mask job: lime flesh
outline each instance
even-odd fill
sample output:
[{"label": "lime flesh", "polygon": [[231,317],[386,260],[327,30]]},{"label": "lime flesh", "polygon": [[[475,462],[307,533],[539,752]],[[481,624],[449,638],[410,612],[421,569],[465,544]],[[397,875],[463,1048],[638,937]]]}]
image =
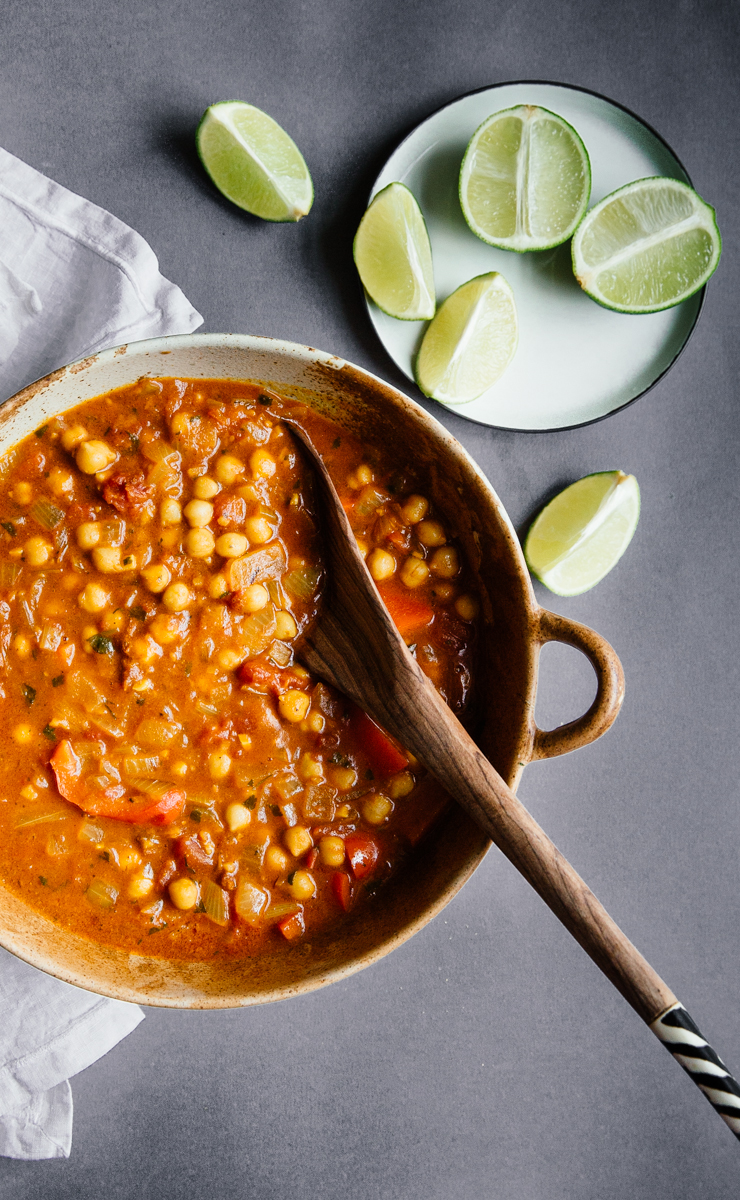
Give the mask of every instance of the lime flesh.
[{"label": "lime flesh", "polygon": [[571,236],[585,212],[590,193],[591,179],[590,162],[584,144],[575,130],[558,115],[540,107],[521,105],[492,115],[477,129],[468,146],[461,166],[459,189],[461,206],[468,225],[477,236],[492,245],[521,252],[551,248],[560,244]]},{"label": "lime flesh", "polygon": [[621,471],[611,471],[589,475],[570,485],[549,502],[532,523],[524,545],[525,558],[531,572],[553,592],[562,596],[576,596],[592,588],[613,568],[631,541],[639,519],[640,495],[637,480]]},{"label": "lime flesh", "polygon": [[389,315],[404,320],[431,319],[436,308],[431,248],[425,222],[418,204],[410,190],[402,184],[395,181],[382,190],[373,200],[362,218],[355,237],[353,250],[356,267],[366,291],[376,304]]},{"label": "lime flesh", "polygon": [[443,302],[425,333],[416,362],[416,379],[419,387],[426,395],[444,403],[463,403],[477,398],[497,381],[510,362],[516,349],[518,337],[517,315],[512,291],[503,276],[495,271],[465,282]]},{"label": "lime flesh", "polygon": [[721,239],[713,210],[686,184],[669,178],[654,177],[633,182],[606,197],[587,214],[576,234],[572,248],[573,270],[582,288],[603,306],[627,313],[649,313],[672,307],[693,294],[706,283],[718,264],[721,251]]},{"label": "lime flesh", "polygon": [[217,188],[237,206],[263,219],[278,222],[296,221],[309,212],[313,201],[313,186],[307,166],[298,148],[286,132],[268,115],[254,106],[240,101],[216,103],[206,110],[196,133],[197,150],[204,166]]}]

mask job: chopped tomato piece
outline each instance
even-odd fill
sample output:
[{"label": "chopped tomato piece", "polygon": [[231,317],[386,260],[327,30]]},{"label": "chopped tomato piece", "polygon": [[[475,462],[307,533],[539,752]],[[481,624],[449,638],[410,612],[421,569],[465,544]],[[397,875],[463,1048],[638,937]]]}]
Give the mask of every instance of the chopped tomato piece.
[{"label": "chopped tomato piece", "polygon": [[359,708],[355,708],[352,714],[352,724],[355,732],[361,741],[375,771],[379,775],[394,774],[404,769],[408,764],[408,758],[396,745],[377,723]]},{"label": "chopped tomato piece", "polygon": [[319,850],[314,846],[309,851],[305,858],[306,869],[311,870],[315,867],[319,857]]},{"label": "chopped tomato piece", "polygon": [[362,879],[371,872],[377,864],[380,854],[380,847],[375,839],[370,835],[359,831],[345,839],[345,847],[346,853],[356,879]]},{"label": "chopped tomato piece", "polygon": [[277,927],[287,940],[294,940],[302,936],[305,931],[305,924],[302,912],[298,912],[279,920]]},{"label": "chopped tomato piece", "polygon": [[298,674],[289,669],[272,666],[263,662],[246,661],[238,668],[237,677],[241,683],[251,685],[261,690],[273,690],[277,695],[290,688],[306,689],[313,683],[308,676]]},{"label": "chopped tomato piece", "polygon": [[337,902],[344,911],[349,911],[351,904],[351,892],[350,879],[346,872],[338,871],[333,874],[331,881],[332,891]]},{"label": "chopped tomato piece", "polygon": [[195,834],[187,837],[181,837],[177,840],[176,847],[177,854],[184,859],[188,868],[195,870],[199,867],[209,866],[213,865],[213,853],[208,854]]},{"label": "chopped tomato piece", "polygon": [[64,739],[58,743],[50,760],[60,795],[89,815],[106,817],[135,824],[167,824],[182,811],[186,798],[185,792],[175,787],[170,787],[162,794],[155,797],[146,794],[130,797],[127,789],[118,784],[95,792],[86,787],[82,774],[82,763],[69,739]]},{"label": "chopped tomato piece", "polygon": [[396,627],[403,637],[414,630],[428,626],[434,618],[434,611],[430,605],[424,598],[410,594],[400,593],[386,589],[381,592],[381,596]]}]

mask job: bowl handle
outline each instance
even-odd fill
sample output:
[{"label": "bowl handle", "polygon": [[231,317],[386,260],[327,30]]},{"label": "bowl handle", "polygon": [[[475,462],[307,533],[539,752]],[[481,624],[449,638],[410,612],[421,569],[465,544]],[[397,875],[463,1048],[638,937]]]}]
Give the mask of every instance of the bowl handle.
[{"label": "bowl handle", "polygon": [[590,660],[597,677],[597,694],[589,710],[579,718],[550,731],[544,731],[535,725],[533,747],[530,762],[555,757],[589,744],[605,733],[616,719],[624,697],[624,675],[619,658],[609,643],[600,635],[588,627],[572,620],[544,609],[539,609],[539,628],[536,634],[540,647],[550,640],[574,646]]}]

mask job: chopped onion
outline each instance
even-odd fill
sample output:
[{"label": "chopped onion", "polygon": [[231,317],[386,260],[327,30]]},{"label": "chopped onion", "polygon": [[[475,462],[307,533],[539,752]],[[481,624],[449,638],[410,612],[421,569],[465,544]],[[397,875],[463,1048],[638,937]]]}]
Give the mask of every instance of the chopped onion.
[{"label": "chopped onion", "polygon": [[276,628],[275,611],[273,606],[270,602],[263,609],[247,618],[243,623],[239,632],[239,640],[240,646],[246,653],[248,657],[254,657],[266,650],[274,638]]},{"label": "chopped onion", "polygon": [[386,492],[377,488],[373,485],[368,485],[361,491],[355,506],[355,510],[357,514],[363,517],[368,517],[382,504],[390,500],[390,495]]},{"label": "chopped onion", "polygon": [[204,887],[202,896],[205,913],[211,920],[220,925],[226,925],[229,921],[229,905],[228,894],[220,887],[211,880]]},{"label": "chopped onion", "polygon": [[273,901],[264,912],[265,919],[276,920],[286,916],[295,914],[301,910],[301,906],[294,901],[286,901]]},{"label": "chopped onion", "polygon": [[10,561],[5,561],[0,564],[0,587],[5,588],[12,587],[20,575],[23,567],[18,562]]},{"label": "chopped onion", "polygon": [[324,784],[307,787],[302,807],[304,817],[309,820],[315,820],[330,821],[334,819],[336,803],[336,794],[335,790]]},{"label": "chopped onion", "polygon": [[303,791],[303,785],[295,775],[282,775],[274,778],[272,785],[274,789],[282,800],[287,801],[294,798],[298,793]]},{"label": "chopped onion", "polygon": [[171,446],[165,442],[160,440],[146,442],[141,447],[142,454],[151,462],[155,463],[167,460],[171,458],[179,460],[179,453]]},{"label": "chopped onion", "polygon": [[268,658],[274,665],[284,667],[290,663],[292,656],[292,650],[286,643],[276,640],[269,646]]},{"label": "chopped onion", "polygon": [[123,759],[122,768],[125,776],[130,779],[134,779],[142,776],[146,777],[148,772],[156,771],[160,765],[160,758],[157,756],[131,756]]},{"label": "chopped onion", "polygon": [[270,599],[277,609],[283,609],[286,604],[286,599],[279,579],[271,579],[265,583]]},{"label": "chopped onion", "polygon": [[311,599],[317,588],[321,574],[319,567],[303,566],[292,570],[282,578],[282,583],[285,589],[292,595],[303,600]]},{"label": "chopped onion", "polygon": [[173,786],[170,782],[159,780],[140,777],[131,780],[131,787],[137,790],[150,795],[156,798],[160,798],[166,794]]},{"label": "chopped onion", "polygon": [[197,711],[206,716],[219,716],[219,711],[217,707],[202,700],[197,699],[194,706]]},{"label": "chopped onion", "polygon": [[100,827],[89,821],[84,821],[80,827],[78,834],[78,840],[87,841],[93,844],[98,844],[104,840],[104,830]]},{"label": "chopped onion", "polygon": [[54,811],[54,812],[23,817],[17,822],[15,828],[19,829],[59,820],[69,816],[69,811]]},{"label": "chopped onion", "polygon": [[118,892],[116,888],[111,885],[106,883],[99,879],[95,879],[88,887],[85,894],[89,902],[98,907],[105,909],[110,909],[114,906],[118,896]]},{"label": "chopped onion", "polygon": [[270,899],[269,893],[264,889],[253,884],[246,880],[241,880],[237,888],[235,899],[235,907],[238,914],[245,922],[254,926],[260,924],[263,913]]},{"label": "chopped onion", "polygon": [[64,635],[63,630],[59,625],[53,624],[44,624],[39,642],[41,650],[56,651],[61,644]]},{"label": "chopped onion", "polygon": [[100,545],[106,547],[115,547],[123,545],[126,537],[126,533],[127,529],[125,521],[118,519],[101,523],[100,530]]},{"label": "chopped onion", "polygon": [[62,510],[46,499],[42,497],[34,502],[29,511],[31,516],[46,530],[52,530],[63,520],[64,514]]}]

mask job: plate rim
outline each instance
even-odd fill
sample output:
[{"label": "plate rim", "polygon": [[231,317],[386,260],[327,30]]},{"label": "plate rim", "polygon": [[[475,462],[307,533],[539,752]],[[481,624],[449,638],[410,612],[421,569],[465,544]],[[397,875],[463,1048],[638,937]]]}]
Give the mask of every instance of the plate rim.
[{"label": "plate rim", "polygon": [[[617,108],[641,124],[670,153],[684,174],[689,186],[694,187],[693,182],[681,159],[668,142],[650,123],[627,106],[593,89],[584,86],[543,79],[514,79],[486,85],[463,92],[437,107],[402,136],[385,159],[372,184],[367,198],[366,209],[374,196],[377,182],[389,162],[420,128],[448,108],[471,96],[505,87],[524,85],[552,87],[586,94]],[[452,413],[477,426],[508,433],[536,434],[572,431],[602,422],[630,407],[655,388],[675,365],[685,350],[695,331],[706,301],[706,282],[688,301],[698,295],[698,306],[692,323],[681,345],[672,359],[648,386],[625,402],[605,413],[573,424],[521,428],[505,425],[497,425],[464,414],[464,405],[447,405],[421,393],[425,401],[430,401],[445,411]],[[384,352],[398,370],[402,370],[387,348],[372,317],[369,295],[363,289],[366,309],[374,332]],[[420,391],[413,375],[409,381]]]}]

